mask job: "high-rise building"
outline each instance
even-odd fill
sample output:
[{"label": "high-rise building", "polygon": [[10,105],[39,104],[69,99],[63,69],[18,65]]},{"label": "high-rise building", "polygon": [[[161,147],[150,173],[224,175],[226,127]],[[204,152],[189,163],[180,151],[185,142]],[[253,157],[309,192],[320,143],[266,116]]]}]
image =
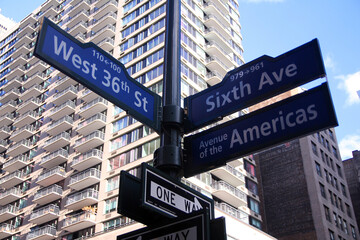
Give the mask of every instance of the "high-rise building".
[{"label": "high-rise building", "polygon": [[5,36],[6,32],[14,26],[15,26],[16,22],[13,20],[1,14],[1,8],[0,10],[0,39],[4,37],[2,36]]},{"label": "high-rise building", "polygon": [[352,201],[354,209],[355,215],[357,222],[359,230],[360,228],[360,151],[356,150],[352,152],[353,157],[345,160],[343,161],[344,169],[345,176],[347,180],[349,191]]},{"label": "high-rise building", "polygon": [[[1,155],[0,198],[0,239],[13,240],[17,239],[36,240],[91,238],[111,238],[143,226],[117,213],[119,174],[122,169],[138,177],[141,162],[152,163],[153,153],[159,146],[159,136],[151,129],[143,125],[125,112],[52,67],[33,56],[33,52],[41,18],[46,17],[56,23],[81,42],[92,42],[111,54],[123,63],[132,77],[161,96],[163,88],[163,75],[166,0],[47,0],[18,24],[0,42],[0,151]],[[182,96],[186,97],[221,81],[227,72],[243,63],[239,15],[237,0],[187,0],[181,2],[181,69]],[[230,239],[274,239],[261,231],[262,219],[259,210],[258,183],[255,174],[255,162],[251,157],[245,157],[231,162],[224,167],[183,180],[187,184],[215,200],[216,210],[214,215],[227,217],[227,232]]]},{"label": "high-rise building", "polygon": [[[261,215],[263,219],[263,230],[280,240],[290,240],[294,239],[311,240],[360,239],[359,232],[356,221],[346,179],[344,173],[344,167],[340,155],[334,129],[330,128],[259,152],[253,155],[256,162],[259,186],[259,191],[261,206]],[[297,88],[262,103],[249,110],[264,106],[299,93],[304,90]]]}]

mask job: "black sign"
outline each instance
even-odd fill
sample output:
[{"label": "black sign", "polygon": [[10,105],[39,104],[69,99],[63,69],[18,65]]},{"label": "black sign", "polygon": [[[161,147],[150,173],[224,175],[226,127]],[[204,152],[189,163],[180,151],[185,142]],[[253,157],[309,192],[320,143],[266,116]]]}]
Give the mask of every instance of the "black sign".
[{"label": "black sign", "polygon": [[170,223],[156,227],[148,227],[137,230],[132,232],[117,236],[117,240],[151,240],[170,239],[174,239],[204,240],[210,240],[209,231],[209,216],[206,215],[205,212],[200,212],[195,215],[193,214],[184,218],[178,218],[174,221],[170,221]]},{"label": "black sign", "polygon": [[193,212],[205,209],[209,209],[211,219],[214,219],[214,201],[211,199],[198,192],[175,179],[173,179],[143,162],[142,166],[142,170],[143,192],[142,199],[144,207],[146,207],[166,216],[177,217],[187,215]]}]

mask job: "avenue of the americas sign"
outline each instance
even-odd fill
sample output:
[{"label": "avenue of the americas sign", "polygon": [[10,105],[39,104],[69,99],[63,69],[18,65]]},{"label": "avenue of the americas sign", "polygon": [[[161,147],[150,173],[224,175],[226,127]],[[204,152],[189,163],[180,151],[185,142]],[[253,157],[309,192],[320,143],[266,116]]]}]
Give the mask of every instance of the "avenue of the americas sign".
[{"label": "avenue of the americas sign", "polygon": [[73,37],[47,18],[43,18],[38,39],[34,51],[34,55],[58,69],[60,71],[87,87],[109,101],[125,110],[131,115],[138,120],[159,132],[160,128],[160,111],[161,97],[148,89],[130,77],[125,67],[116,59],[96,45],[92,43],[82,43]]},{"label": "avenue of the americas sign", "polygon": [[234,159],[288,140],[306,135],[310,133],[338,125],[327,83],[324,83],[319,86],[274,104],[210,129],[188,137],[184,138],[185,158],[184,176],[187,177],[222,166],[227,162]]},{"label": "avenue of the americas sign", "polygon": [[220,118],[250,106],[263,100],[306,83],[315,79],[325,76],[325,71],[319,46],[317,38],[307,43],[275,58],[267,56],[262,56],[227,73],[222,82],[191,96],[185,98],[185,109],[187,109],[187,118],[185,122],[185,133],[187,133],[216,121]]}]

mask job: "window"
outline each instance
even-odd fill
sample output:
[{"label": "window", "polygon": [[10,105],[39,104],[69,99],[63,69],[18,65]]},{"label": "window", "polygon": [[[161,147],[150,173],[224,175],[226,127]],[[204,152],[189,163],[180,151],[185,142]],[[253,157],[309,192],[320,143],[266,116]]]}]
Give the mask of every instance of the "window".
[{"label": "window", "polygon": [[334,141],[335,140],[333,131],[331,129],[327,130],[329,131],[329,135],[332,140]]},{"label": "window", "polygon": [[260,213],[259,208],[259,203],[255,200],[250,197],[248,199],[250,209],[256,213],[258,214]]},{"label": "window", "polygon": [[247,161],[244,161],[244,164],[245,170],[253,176],[256,177],[255,168],[256,167]]},{"label": "window", "polygon": [[344,218],[343,223],[344,231],[347,235],[348,233],[348,228],[346,220]]},{"label": "window", "polygon": [[341,183],[341,189],[342,193],[346,198],[347,196],[346,189],[344,184]]},{"label": "window", "polygon": [[132,222],[134,221],[124,216],[121,216],[121,217],[114,219],[108,221],[103,223],[104,231],[105,231],[117,228],[118,227],[127,225]]},{"label": "window", "polygon": [[105,214],[109,213],[113,211],[116,211],[117,205],[117,197],[115,197],[110,199],[109,199],[105,201],[105,208],[104,210]]},{"label": "window", "polygon": [[343,178],[343,176],[341,168],[338,164],[336,164],[337,168],[338,175],[342,178]]},{"label": "window", "polygon": [[106,189],[107,193],[109,191],[115,190],[113,189],[118,189],[119,185],[119,175],[116,176],[111,178],[110,177],[107,181],[107,185]]},{"label": "window", "polygon": [[334,156],[338,159],[338,155],[337,150],[333,145],[332,148],[332,152]]},{"label": "window", "polygon": [[330,240],[335,240],[334,233],[334,232],[329,229]]},{"label": "window", "polygon": [[319,183],[320,187],[320,191],[322,196],[326,199],[326,195],[325,188],[323,184]]},{"label": "window", "polygon": [[316,171],[319,176],[322,177],[321,167],[319,163],[315,162],[316,166]]},{"label": "window", "polygon": [[345,206],[347,214],[351,219],[352,216],[350,206],[346,203],[345,202]]},{"label": "window", "polygon": [[259,229],[261,229],[261,225],[260,221],[259,221],[256,219],[252,217],[250,217],[250,224],[255,227]]},{"label": "window", "polygon": [[311,145],[313,153],[316,155],[318,155],[317,151],[317,147],[315,143],[311,141]]},{"label": "window", "polygon": [[337,216],[335,212],[333,212],[333,219],[336,227],[340,227],[338,225]]},{"label": "window", "polygon": [[350,225],[351,227],[351,231],[353,239],[357,239],[355,230],[354,226]]},{"label": "window", "polygon": [[256,195],[258,195],[258,189],[257,184],[249,179],[246,178],[246,186],[250,192],[251,192]]},{"label": "window", "polygon": [[324,208],[326,220],[328,220],[330,223],[331,221],[329,208],[328,207],[324,205]]}]

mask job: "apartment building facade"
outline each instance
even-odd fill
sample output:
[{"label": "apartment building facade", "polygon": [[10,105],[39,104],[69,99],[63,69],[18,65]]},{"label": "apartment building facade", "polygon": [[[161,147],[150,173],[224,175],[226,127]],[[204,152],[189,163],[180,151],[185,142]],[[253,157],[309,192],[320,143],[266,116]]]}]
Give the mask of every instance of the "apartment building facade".
[{"label": "apartment building facade", "polygon": [[[11,240],[15,239],[38,240],[115,237],[120,234],[139,228],[140,224],[116,212],[120,171],[125,170],[136,176],[140,174],[139,166],[143,162],[152,163],[153,153],[160,145],[159,136],[151,129],[136,121],[124,111],[42,61],[32,56],[41,18],[46,17],[52,20],[81,42],[92,42],[111,54],[123,63],[132,77],[161,96],[163,74],[166,0],[130,0],[126,1],[106,0],[48,0],[27,16],[6,36],[0,40],[0,145],[2,173],[0,177],[0,239]],[[227,72],[243,63],[238,2],[233,0],[186,0],[181,2],[181,76],[182,98],[193,94],[221,81]],[[254,235],[259,239],[274,239],[260,231],[262,220],[259,210],[258,184],[255,174],[255,161],[247,157],[233,161],[221,168],[182,181],[215,200],[217,216],[225,216],[228,220],[227,228],[229,239],[251,239]]]}]

